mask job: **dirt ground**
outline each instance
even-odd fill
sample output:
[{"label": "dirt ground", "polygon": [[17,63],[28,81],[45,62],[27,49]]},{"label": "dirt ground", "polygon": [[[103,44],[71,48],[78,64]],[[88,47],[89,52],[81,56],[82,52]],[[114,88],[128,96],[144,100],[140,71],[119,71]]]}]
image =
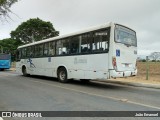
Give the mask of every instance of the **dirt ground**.
[{"label": "dirt ground", "polygon": [[133,82],[144,83],[159,84],[160,84],[160,62],[148,62],[149,64],[148,63],[149,67],[149,71],[148,80],[146,80],[146,69],[147,67],[146,62],[138,62],[137,65],[138,71],[138,75],[134,77],[130,77],[123,79],[125,78],[117,78],[117,80],[123,80],[129,82]]}]

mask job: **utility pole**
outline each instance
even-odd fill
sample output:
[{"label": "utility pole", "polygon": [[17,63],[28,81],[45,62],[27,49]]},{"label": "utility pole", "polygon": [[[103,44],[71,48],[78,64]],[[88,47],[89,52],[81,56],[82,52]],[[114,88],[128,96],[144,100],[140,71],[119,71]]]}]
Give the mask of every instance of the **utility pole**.
[{"label": "utility pole", "polygon": [[146,80],[148,80],[149,72],[149,65],[148,60],[148,56],[146,56]]}]

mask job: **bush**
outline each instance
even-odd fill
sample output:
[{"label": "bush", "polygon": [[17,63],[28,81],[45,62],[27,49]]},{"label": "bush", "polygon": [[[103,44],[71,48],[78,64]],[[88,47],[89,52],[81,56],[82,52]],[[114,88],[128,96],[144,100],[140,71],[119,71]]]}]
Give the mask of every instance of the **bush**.
[{"label": "bush", "polygon": [[144,60],[143,58],[142,62],[146,62],[145,58]]}]

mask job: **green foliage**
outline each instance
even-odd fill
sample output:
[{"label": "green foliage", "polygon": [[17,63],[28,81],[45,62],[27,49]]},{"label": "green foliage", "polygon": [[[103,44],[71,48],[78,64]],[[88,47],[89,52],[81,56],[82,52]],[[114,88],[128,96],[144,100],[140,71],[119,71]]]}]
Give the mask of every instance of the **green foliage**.
[{"label": "green foliage", "polygon": [[[10,53],[11,55],[11,60],[14,61],[15,61],[16,50],[18,46],[22,45],[23,44],[20,40],[16,40],[9,38],[1,40],[0,41],[0,45],[3,49],[3,53]],[[0,53],[2,53],[1,49],[0,48]]]},{"label": "green foliage", "polygon": [[28,21],[24,22],[16,28],[16,30],[11,32],[11,37],[14,39],[22,41],[25,44],[30,43],[34,41],[38,41],[52,37],[58,36],[59,35],[59,31],[56,31],[53,26],[51,22],[47,22],[40,20],[42,19],[36,18],[34,19],[29,19]]},{"label": "green foliage", "polygon": [[[16,54],[15,53],[15,52],[18,46],[22,45],[22,42],[18,40],[10,39],[12,38],[8,38],[6,39],[0,40],[0,46],[4,47],[3,48],[3,52],[6,53]],[[1,52],[2,52],[2,51],[1,50]]]},{"label": "green foliage", "polygon": [[143,58],[142,62],[146,62],[145,58],[144,60]]},{"label": "green foliage", "polygon": [[152,60],[152,62],[156,62],[156,60]]}]

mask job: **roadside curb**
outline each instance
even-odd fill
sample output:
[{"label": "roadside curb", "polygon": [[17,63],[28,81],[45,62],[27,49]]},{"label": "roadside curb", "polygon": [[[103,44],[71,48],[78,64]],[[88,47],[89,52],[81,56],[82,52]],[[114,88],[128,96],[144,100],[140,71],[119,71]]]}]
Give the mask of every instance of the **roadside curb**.
[{"label": "roadside curb", "polygon": [[108,80],[104,81],[100,81],[100,82],[111,83],[123,85],[125,85],[137,87],[142,87],[149,88],[160,89],[160,85],[153,84],[147,83],[139,83],[129,82],[117,80]]}]

